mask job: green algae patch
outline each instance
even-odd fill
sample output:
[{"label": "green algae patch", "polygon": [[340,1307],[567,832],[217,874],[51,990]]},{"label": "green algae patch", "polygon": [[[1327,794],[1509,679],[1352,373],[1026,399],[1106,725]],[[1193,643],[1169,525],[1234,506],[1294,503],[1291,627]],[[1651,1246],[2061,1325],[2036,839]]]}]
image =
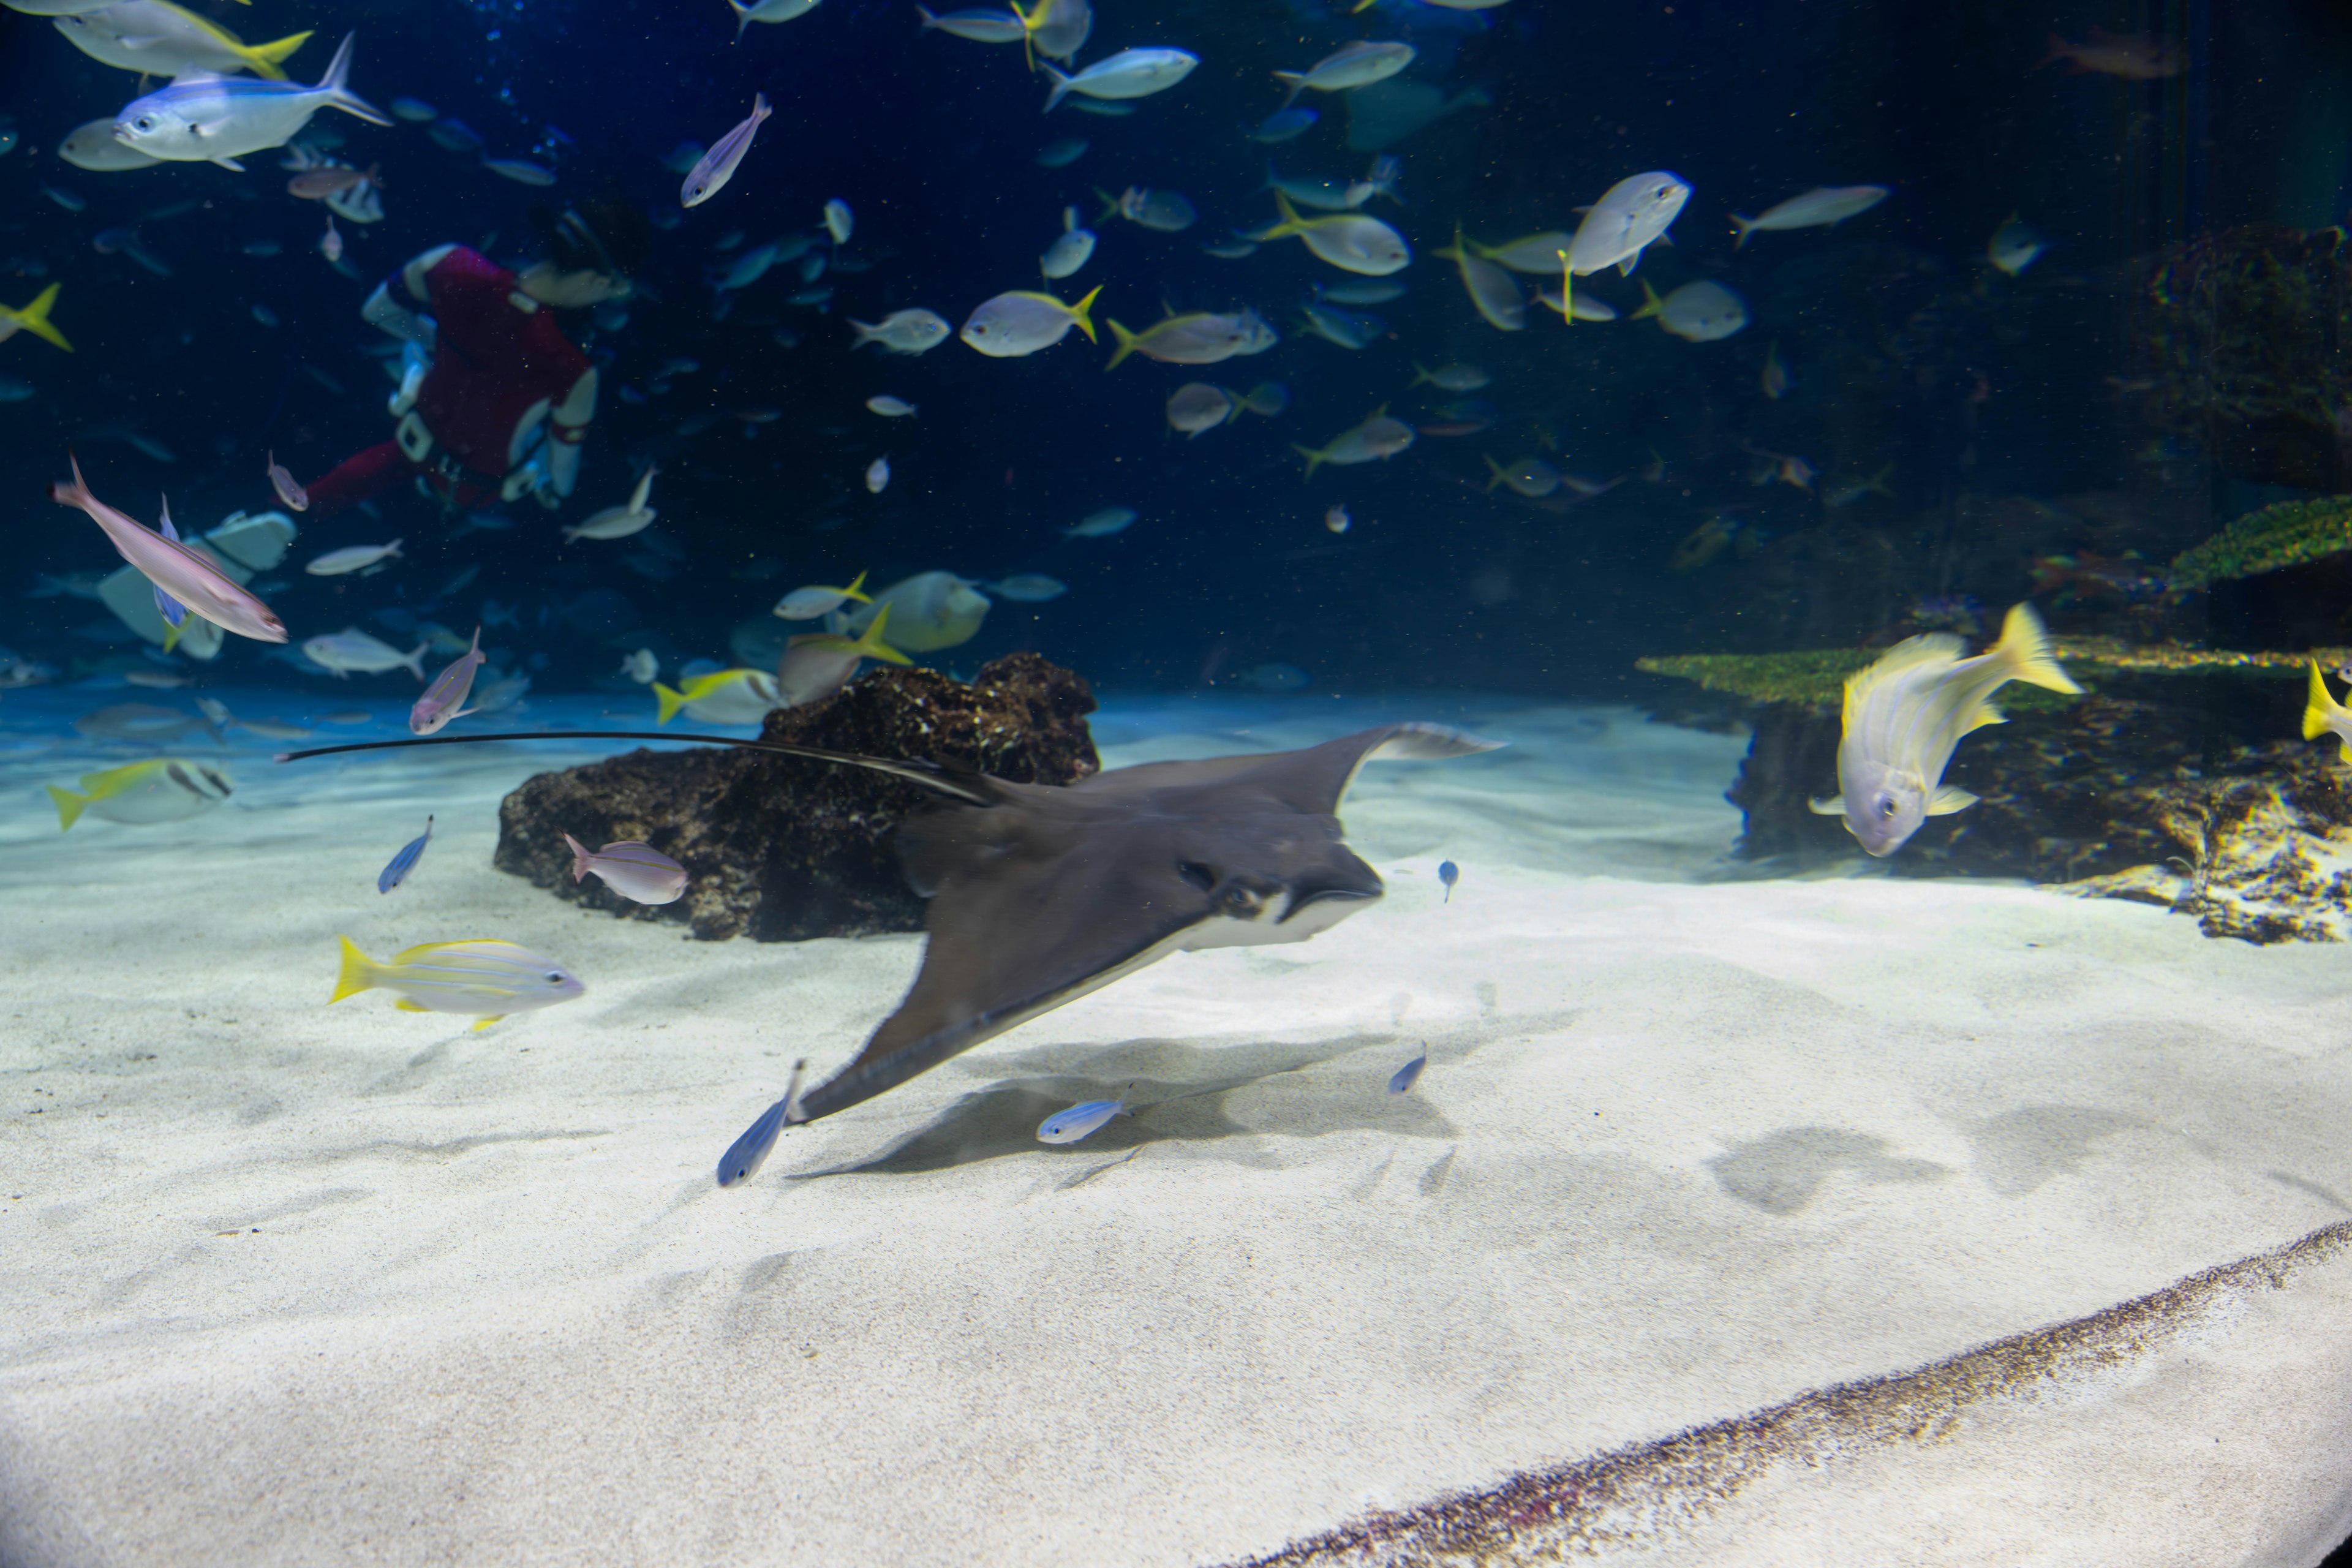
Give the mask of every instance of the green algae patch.
[{"label": "green algae patch", "polygon": [[2168,575],[2171,587],[2178,592],[2200,590],[2217,583],[2243,578],[2305,563],[2352,550],[2352,495],[2272,504],[2234,520],[2214,536],[2181,554],[2172,563]]}]

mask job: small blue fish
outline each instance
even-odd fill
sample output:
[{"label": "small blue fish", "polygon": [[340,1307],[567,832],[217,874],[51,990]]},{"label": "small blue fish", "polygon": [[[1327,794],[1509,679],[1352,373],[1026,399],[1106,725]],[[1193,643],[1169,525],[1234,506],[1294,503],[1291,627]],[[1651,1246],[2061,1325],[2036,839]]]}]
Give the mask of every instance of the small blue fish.
[{"label": "small blue fish", "polygon": [[789,1112],[799,1089],[806,1061],[795,1061],[785,1095],[767,1109],[723,1154],[716,1172],[719,1185],[725,1189],[749,1181],[760,1168],[789,1120]]},{"label": "small blue fish", "polygon": [[1036,1136],[1040,1142],[1055,1144],[1074,1143],[1084,1139],[1126,1110],[1123,1100],[1088,1102],[1074,1106],[1045,1120],[1038,1128]]},{"label": "small blue fish", "polygon": [[1450,860],[1441,862],[1437,874],[1445,889],[1444,902],[1450,904],[1451,894],[1460,877],[1459,868]]},{"label": "small blue fish", "polygon": [[1402,1094],[1413,1089],[1427,1063],[1427,1052],[1425,1043],[1421,1054],[1400,1068],[1389,1080],[1388,1090],[1391,1094]]},{"label": "small blue fish", "polygon": [[426,832],[401,849],[383,868],[379,877],[378,883],[380,894],[387,894],[402,884],[418,862],[431,837],[434,818],[428,815]]}]

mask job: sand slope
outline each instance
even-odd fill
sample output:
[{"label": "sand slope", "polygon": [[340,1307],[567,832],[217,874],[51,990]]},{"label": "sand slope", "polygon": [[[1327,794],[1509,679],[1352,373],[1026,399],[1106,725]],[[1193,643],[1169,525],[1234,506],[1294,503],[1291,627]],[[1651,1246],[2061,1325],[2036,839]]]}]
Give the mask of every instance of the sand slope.
[{"label": "sand slope", "polygon": [[[2352,1215],[2352,1011],[2342,950],[2212,943],[2158,910],[1975,883],[1704,880],[1738,827],[1721,798],[1741,742],[1646,726],[1623,711],[1315,700],[1114,705],[1099,727],[1110,763],[1318,740],[1387,716],[1455,720],[1517,743],[1491,758],[1368,769],[1345,816],[1389,898],[1307,946],[1185,955],[1004,1037],[870,1104],[791,1134],[750,1188],[717,1191],[710,1167],[803,1054],[823,1069],[850,1055],[912,974],[919,939],[720,945],[578,910],[488,868],[499,795],[530,772],[591,754],[562,744],[280,771],[241,746],[237,804],[180,826],[57,829],[37,786],[100,755],[48,739],[81,698],[0,708],[0,1562],[26,1565],[312,1563],[1195,1563],[1265,1554],[1359,1517],[1622,1449],[2085,1316]],[[1766,1466],[1726,1501],[1633,1511],[1612,1537],[1691,1563],[1815,1561],[1825,1540],[1879,1562],[2312,1562],[2341,1518],[2351,1264],[2323,1249],[2266,1288],[2212,1297],[2168,1333],[1837,1462]],[[477,1034],[370,994],[327,1008],[340,931],[376,952],[446,936],[507,936],[559,958],[588,982],[582,1000]],[[1140,1114],[1065,1149],[1033,1139],[1048,1111],[1133,1086]],[[434,810],[440,829],[411,886],[379,899],[373,873]],[[1432,1065],[1409,1098],[1382,1086],[1426,1041]],[[534,720],[590,723],[600,704],[536,704]],[[1442,857],[1465,872],[1449,908],[1433,873]]]}]

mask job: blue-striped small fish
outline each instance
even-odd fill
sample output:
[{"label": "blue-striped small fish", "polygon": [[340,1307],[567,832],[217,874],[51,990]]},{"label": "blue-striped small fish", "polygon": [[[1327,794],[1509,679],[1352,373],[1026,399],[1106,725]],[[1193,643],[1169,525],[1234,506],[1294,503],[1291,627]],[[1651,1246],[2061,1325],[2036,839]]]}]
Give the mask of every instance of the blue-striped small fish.
[{"label": "blue-striped small fish", "polygon": [[806,1064],[804,1059],[795,1062],[785,1094],[768,1108],[722,1155],[717,1170],[718,1184],[723,1188],[735,1186],[750,1180],[758,1171],[789,1121],[791,1109],[799,1089]]},{"label": "blue-striped small fish", "polygon": [[1047,1119],[1038,1128],[1036,1136],[1040,1142],[1057,1144],[1072,1143],[1083,1140],[1125,1110],[1125,1101],[1121,1100],[1088,1102],[1074,1106]]},{"label": "blue-striped small fish", "polygon": [[1389,1080],[1388,1090],[1391,1094],[1402,1094],[1410,1091],[1416,1084],[1427,1064],[1427,1052],[1425,1045],[1421,1054],[1400,1068]]},{"label": "blue-striped small fish", "polygon": [[341,973],[331,1004],[377,986],[398,991],[400,1010],[479,1016],[478,1029],[510,1013],[550,1006],[582,994],[585,986],[560,965],[518,944],[498,940],[470,940],[424,944],[403,951],[387,963],[374,962],[344,936]]},{"label": "blue-striped small fish", "polygon": [[378,880],[379,894],[387,894],[402,884],[418,862],[431,837],[434,818],[429,815],[425,832],[398,851],[381,871]]}]

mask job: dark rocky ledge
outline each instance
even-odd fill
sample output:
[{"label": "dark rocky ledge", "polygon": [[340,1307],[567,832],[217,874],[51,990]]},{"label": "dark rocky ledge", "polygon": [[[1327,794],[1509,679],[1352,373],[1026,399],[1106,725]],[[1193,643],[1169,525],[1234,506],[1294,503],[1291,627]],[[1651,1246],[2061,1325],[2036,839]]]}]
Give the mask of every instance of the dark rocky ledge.
[{"label": "dark rocky ledge", "polygon": [[[604,762],[533,777],[504,799],[495,865],[570,900],[631,918],[684,922],[697,939],[780,941],[921,930],[924,904],[906,886],[889,840],[896,825],[931,798],[914,785],[866,771],[734,749],[706,748],[679,752],[636,751]],[[960,763],[1013,781],[1066,784],[1096,773],[1100,765],[1085,717],[1097,704],[1085,679],[1033,654],[1013,654],[984,666],[969,686],[925,668],[877,668],[824,701],[769,714],[761,737],[849,752]],[[686,896],[675,904],[649,909],[619,898],[594,878],[574,885],[565,831],[593,847],[616,839],[640,839],[686,866],[692,879]]]}]

